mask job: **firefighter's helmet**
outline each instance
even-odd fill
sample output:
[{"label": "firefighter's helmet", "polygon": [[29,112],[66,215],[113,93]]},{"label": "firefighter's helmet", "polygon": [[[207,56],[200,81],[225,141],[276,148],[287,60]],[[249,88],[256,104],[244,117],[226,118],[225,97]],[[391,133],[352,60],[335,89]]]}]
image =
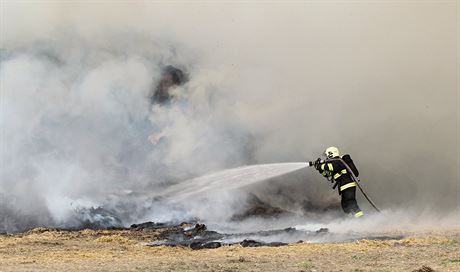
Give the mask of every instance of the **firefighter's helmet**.
[{"label": "firefighter's helmet", "polygon": [[337,157],[340,156],[339,153],[339,149],[336,147],[331,146],[333,147],[328,147],[324,152],[325,156],[329,158]]}]

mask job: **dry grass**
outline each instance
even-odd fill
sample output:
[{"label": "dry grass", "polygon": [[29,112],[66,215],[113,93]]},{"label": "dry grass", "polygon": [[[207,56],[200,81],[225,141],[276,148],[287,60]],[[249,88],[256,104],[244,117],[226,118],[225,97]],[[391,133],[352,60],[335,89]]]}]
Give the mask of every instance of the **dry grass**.
[{"label": "dry grass", "polygon": [[281,247],[243,248],[239,246],[227,246],[216,249],[194,251],[188,248],[170,247],[150,247],[143,245],[156,237],[156,232],[130,231],[94,231],[88,230],[72,232],[43,229],[36,229],[27,233],[10,236],[0,236],[0,271],[204,271],[357,271],[428,271],[432,269],[436,271],[460,271],[460,231],[436,233],[416,236],[401,240],[376,241],[364,240],[347,243],[313,244],[297,244]]}]

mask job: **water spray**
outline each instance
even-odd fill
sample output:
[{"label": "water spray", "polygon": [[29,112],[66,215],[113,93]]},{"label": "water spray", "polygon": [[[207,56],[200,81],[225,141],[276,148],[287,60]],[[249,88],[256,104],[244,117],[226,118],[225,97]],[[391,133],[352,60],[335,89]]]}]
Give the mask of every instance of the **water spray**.
[{"label": "water spray", "polygon": [[[318,162],[321,164],[322,164],[326,162],[334,161],[338,161],[342,163],[346,168],[348,172],[351,176],[354,181],[356,182],[357,186],[360,190],[364,196],[371,205],[377,212],[381,213],[381,212],[376,206],[373,202],[367,195],[360,184],[360,179],[356,176],[352,170],[345,161],[341,158],[328,158],[330,159],[316,161],[317,164]],[[311,161],[308,162],[309,167],[314,166],[315,164],[315,162]]]}]

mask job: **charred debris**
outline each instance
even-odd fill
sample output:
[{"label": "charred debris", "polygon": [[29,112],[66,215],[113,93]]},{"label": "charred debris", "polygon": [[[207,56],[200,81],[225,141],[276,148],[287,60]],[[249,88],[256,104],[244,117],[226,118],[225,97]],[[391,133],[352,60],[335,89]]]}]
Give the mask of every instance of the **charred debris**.
[{"label": "charred debris", "polygon": [[307,231],[297,230],[293,228],[289,228],[278,230],[261,231],[245,233],[221,233],[207,229],[206,225],[198,223],[194,225],[194,226],[183,222],[181,225],[169,229],[163,232],[159,235],[158,240],[147,244],[149,246],[178,246],[189,247],[195,250],[208,248],[217,248],[226,245],[240,245],[243,247],[253,247],[268,246],[275,247],[288,245],[288,242],[278,242],[274,240],[283,236],[289,240],[294,241],[299,243],[302,242],[301,238],[322,235],[329,231],[326,229],[321,229],[317,231]]},{"label": "charred debris", "polygon": [[[400,239],[404,236],[373,236],[361,233],[349,233],[345,235],[337,233],[332,233],[326,228],[321,228],[317,230],[306,230],[289,227],[282,229],[262,230],[231,233],[211,230],[198,219],[192,218],[185,222],[144,222],[126,227],[118,217],[116,212],[107,210],[101,207],[95,208],[84,208],[77,210],[77,216],[71,226],[62,226],[54,229],[62,231],[78,231],[86,229],[119,231],[120,235],[126,236],[152,247],[158,246],[187,247],[194,250],[219,248],[228,245],[239,245],[243,247],[259,247],[263,246],[278,247],[294,243],[311,242],[342,242],[363,239],[379,240],[394,239]],[[253,196],[248,203],[248,207],[241,213],[233,216],[230,220],[237,224],[251,218],[269,219],[276,218],[283,221],[283,216],[293,215],[280,208],[274,207]],[[0,235],[9,235],[4,233],[0,230]],[[43,231],[48,230],[43,227]]]},{"label": "charred debris", "polygon": [[[276,230],[269,230],[241,233],[221,233],[213,230],[209,230],[205,224],[200,223],[198,219],[192,219],[187,222],[146,222],[138,224],[132,224],[129,228],[121,226],[121,221],[112,213],[102,208],[92,208],[80,211],[81,217],[83,219],[77,227],[67,228],[61,228],[61,230],[75,231],[84,229],[126,231],[132,232],[135,236],[149,237],[150,241],[145,244],[148,246],[174,246],[188,247],[192,249],[217,248],[226,245],[234,245],[238,244],[244,247],[251,247],[270,246],[275,247],[287,245],[291,243],[301,242],[305,239],[316,237],[327,234],[328,230],[323,228],[316,231],[311,231],[297,230],[293,228],[288,228]],[[147,236],[144,234],[152,234]],[[139,233],[139,235],[134,234]]]}]

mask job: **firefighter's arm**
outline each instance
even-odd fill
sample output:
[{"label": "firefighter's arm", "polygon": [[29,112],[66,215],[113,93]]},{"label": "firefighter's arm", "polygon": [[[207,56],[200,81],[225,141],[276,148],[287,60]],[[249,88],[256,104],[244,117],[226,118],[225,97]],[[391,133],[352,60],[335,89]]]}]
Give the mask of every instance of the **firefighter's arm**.
[{"label": "firefighter's arm", "polygon": [[321,170],[320,166],[319,168],[318,166],[319,169],[318,170],[321,174],[324,177],[328,180],[332,182],[332,172],[331,172],[327,170]]},{"label": "firefighter's arm", "polygon": [[329,171],[324,169],[324,163],[322,163],[321,159],[318,158],[315,162],[314,165],[316,170],[318,170],[322,176],[326,177],[330,176],[330,172]]},{"label": "firefighter's arm", "polygon": [[326,176],[326,171],[320,169],[321,163],[321,159],[318,158],[313,164],[314,168],[324,176]]},{"label": "firefighter's arm", "polygon": [[334,172],[336,169],[337,171],[338,165],[334,162],[336,161],[327,161],[319,165],[319,169],[317,169],[321,171],[325,171]]},{"label": "firefighter's arm", "polygon": [[319,170],[319,172],[320,172],[322,176],[327,177],[328,176],[328,172],[327,171]]},{"label": "firefighter's arm", "polygon": [[346,171],[345,167],[341,162],[332,160],[330,161],[326,161],[323,163],[319,165],[319,169],[320,173],[322,171],[326,172],[327,177],[328,176],[332,176],[335,180],[336,179],[341,176],[341,175],[346,173]]}]

